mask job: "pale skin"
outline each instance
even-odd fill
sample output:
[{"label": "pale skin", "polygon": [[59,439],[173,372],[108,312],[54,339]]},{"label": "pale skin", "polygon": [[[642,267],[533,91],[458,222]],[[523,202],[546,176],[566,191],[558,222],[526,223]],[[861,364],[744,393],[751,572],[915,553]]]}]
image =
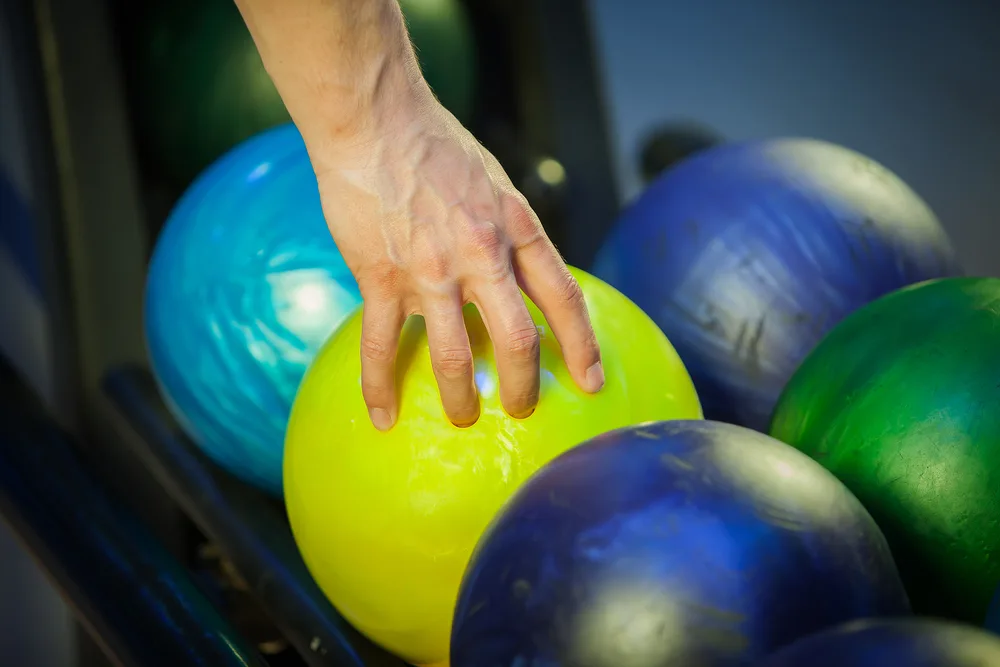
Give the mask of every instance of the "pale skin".
[{"label": "pale skin", "polygon": [[502,404],[510,416],[523,419],[533,413],[539,398],[539,335],[521,295],[522,289],[542,311],[561,346],[569,372],[582,390],[597,393],[605,382],[600,352],[581,290],[524,197],[518,192],[499,163],[436,99],[423,78],[397,0],[236,0],[268,71],[305,142],[315,170],[330,231],[358,283],[364,300],[361,353],[363,394],[373,424],[380,430],[390,430],[397,416],[394,367],[400,331],[407,316],[424,316],[431,358],[443,406],[452,423],[465,427],[477,421],[480,408],[473,372],[473,358],[462,312],[463,304],[476,304],[494,343]]}]

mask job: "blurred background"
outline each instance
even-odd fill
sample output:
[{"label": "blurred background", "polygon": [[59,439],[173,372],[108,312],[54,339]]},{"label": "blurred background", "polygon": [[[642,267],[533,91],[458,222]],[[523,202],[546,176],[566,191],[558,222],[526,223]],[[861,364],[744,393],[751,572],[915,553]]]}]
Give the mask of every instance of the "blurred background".
[{"label": "blurred background", "polygon": [[[1000,203],[1000,7],[985,0],[946,3],[885,0],[803,3],[790,0],[455,0],[406,0],[403,4],[428,77],[441,98],[501,161],[534,206],[569,263],[588,266],[620,209],[675,162],[718,143],[776,136],[815,137],[850,147],[886,165],[919,193],[939,216],[969,274],[1000,275],[997,213]],[[203,533],[140,464],[118,416],[100,391],[105,370],[123,364],[146,365],[142,326],[142,294],[146,263],[157,234],[176,199],[199,171],[236,142],[285,120],[233,5],[225,0],[128,2],[109,0],[3,0],[0,10],[0,352],[11,373],[30,385],[61,427],[83,443],[82,453],[99,478],[128,504],[177,560],[236,600],[245,593],[227,575]],[[10,530],[0,524],[0,653],[6,664],[96,667],[107,663],[36,562]],[[231,621],[261,644],[281,636],[248,602]]]}]

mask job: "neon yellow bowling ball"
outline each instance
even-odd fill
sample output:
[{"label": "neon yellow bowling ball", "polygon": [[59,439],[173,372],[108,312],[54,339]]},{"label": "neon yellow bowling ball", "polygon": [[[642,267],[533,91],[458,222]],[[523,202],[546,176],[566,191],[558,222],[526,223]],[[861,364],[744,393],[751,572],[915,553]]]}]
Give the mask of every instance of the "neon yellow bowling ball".
[{"label": "neon yellow bowling ball", "polygon": [[601,392],[590,396],[577,388],[566,368],[558,344],[535,305],[527,303],[541,334],[541,385],[538,407],[528,419],[514,420],[502,410],[492,345],[476,309],[467,306],[465,316],[474,355],[482,415],[472,427],[455,428],[445,416],[430,361],[423,318],[411,317],[404,328],[397,357],[398,419],[391,431],[379,432],[370,423],[360,386],[360,309],[337,330],[318,354],[300,385],[286,434],[284,472],[286,506],[294,536],[312,576],[338,611],[362,633],[402,659],[417,665],[447,665],[452,614],[463,572],[478,538],[503,503],[537,469],[567,449],[608,430],[645,421],[703,418],[692,380],[675,350],[655,324],[632,302],[601,280],[575,269],[601,346],[606,382]]}]

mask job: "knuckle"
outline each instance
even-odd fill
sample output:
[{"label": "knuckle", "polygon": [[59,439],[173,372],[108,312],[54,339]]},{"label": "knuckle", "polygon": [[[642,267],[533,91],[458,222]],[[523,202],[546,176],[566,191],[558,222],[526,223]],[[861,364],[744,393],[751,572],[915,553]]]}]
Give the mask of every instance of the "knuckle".
[{"label": "knuckle", "polygon": [[522,357],[538,357],[540,346],[540,337],[537,328],[532,325],[530,326],[520,327],[508,333],[505,343],[505,347],[510,354]]},{"label": "knuckle", "polygon": [[458,348],[446,348],[437,352],[433,361],[434,370],[437,375],[447,380],[455,380],[463,378],[471,373],[473,362],[471,350]]},{"label": "knuckle", "polygon": [[516,196],[511,195],[505,208],[507,212],[507,224],[510,230],[511,236],[524,242],[529,243],[543,236],[541,226],[531,207],[523,196]]},{"label": "knuckle", "polygon": [[412,229],[411,244],[411,254],[412,266],[410,267],[412,274],[431,282],[444,282],[449,278],[451,271],[451,258],[445,248],[435,226],[428,223],[416,223]]},{"label": "knuckle", "polygon": [[365,300],[370,300],[382,298],[397,291],[401,281],[401,272],[398,266],[386,260],[373,264],[358,271],[357,282],[360,293]]},{"label": "knuckle", "polygon": [[[384,363],[391,362],[394,358],[395,354],[395,350],[389,342],[380,336],[370,333],[362,334],[361,343],[361,354],[364,359],[371,361]],[[374,379],[371,374],[367,374],[365,379],[370,383]]]},{"label": "knuckle", "polygon": [[501,230],[491,223],[474,225],[470,228],[466,237],[466,247],[465,254],[467,259],[474,263],[479,274],[491,285],[499,285],[507,281],[512,270],[510,247],[506,237]]},{"label": "knuckle", "polygon": [[577,306],[584,304],[584,294],[577,281],[568,270],[564,270],[560,278],[556,280],[552,287],[556,298],[562,302]]},{"label": "knuckle", "polygon": [[485,262],[490,267],[503,263],[508,246],[505,236],[495,224],[487,222],[469,225],[465,236],[466,248],[475,259]]},{"label": "knuckle", "polygon": [[501,230],[493,223],[489,221],[469,223],[467,231],[467,242],[473,248],[482,252],[488,252],[503,246],[503,236]]},{"label": "knuckle", "polygon": [[414,268],[415,273],[426,280],[436,283],[445,281],[450,277],[451,271],[451,260],[447,253],[439,248],[433,247],[423,249],[415,255],[416,264]]}]

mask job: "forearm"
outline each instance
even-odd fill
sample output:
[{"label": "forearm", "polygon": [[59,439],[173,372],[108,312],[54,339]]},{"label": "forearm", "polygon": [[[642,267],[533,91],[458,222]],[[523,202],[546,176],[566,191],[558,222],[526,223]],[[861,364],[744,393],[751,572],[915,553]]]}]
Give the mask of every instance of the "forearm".
[{"label": "forearm", "polygon": [[266,66],[289,112],[308,144],[328,152],[337,150],[338,146],[363,141],[369,133],[392,126],[395,116],[411,113],[429,93],[407,35],[404,20],[397,0],[236,0]]}]

